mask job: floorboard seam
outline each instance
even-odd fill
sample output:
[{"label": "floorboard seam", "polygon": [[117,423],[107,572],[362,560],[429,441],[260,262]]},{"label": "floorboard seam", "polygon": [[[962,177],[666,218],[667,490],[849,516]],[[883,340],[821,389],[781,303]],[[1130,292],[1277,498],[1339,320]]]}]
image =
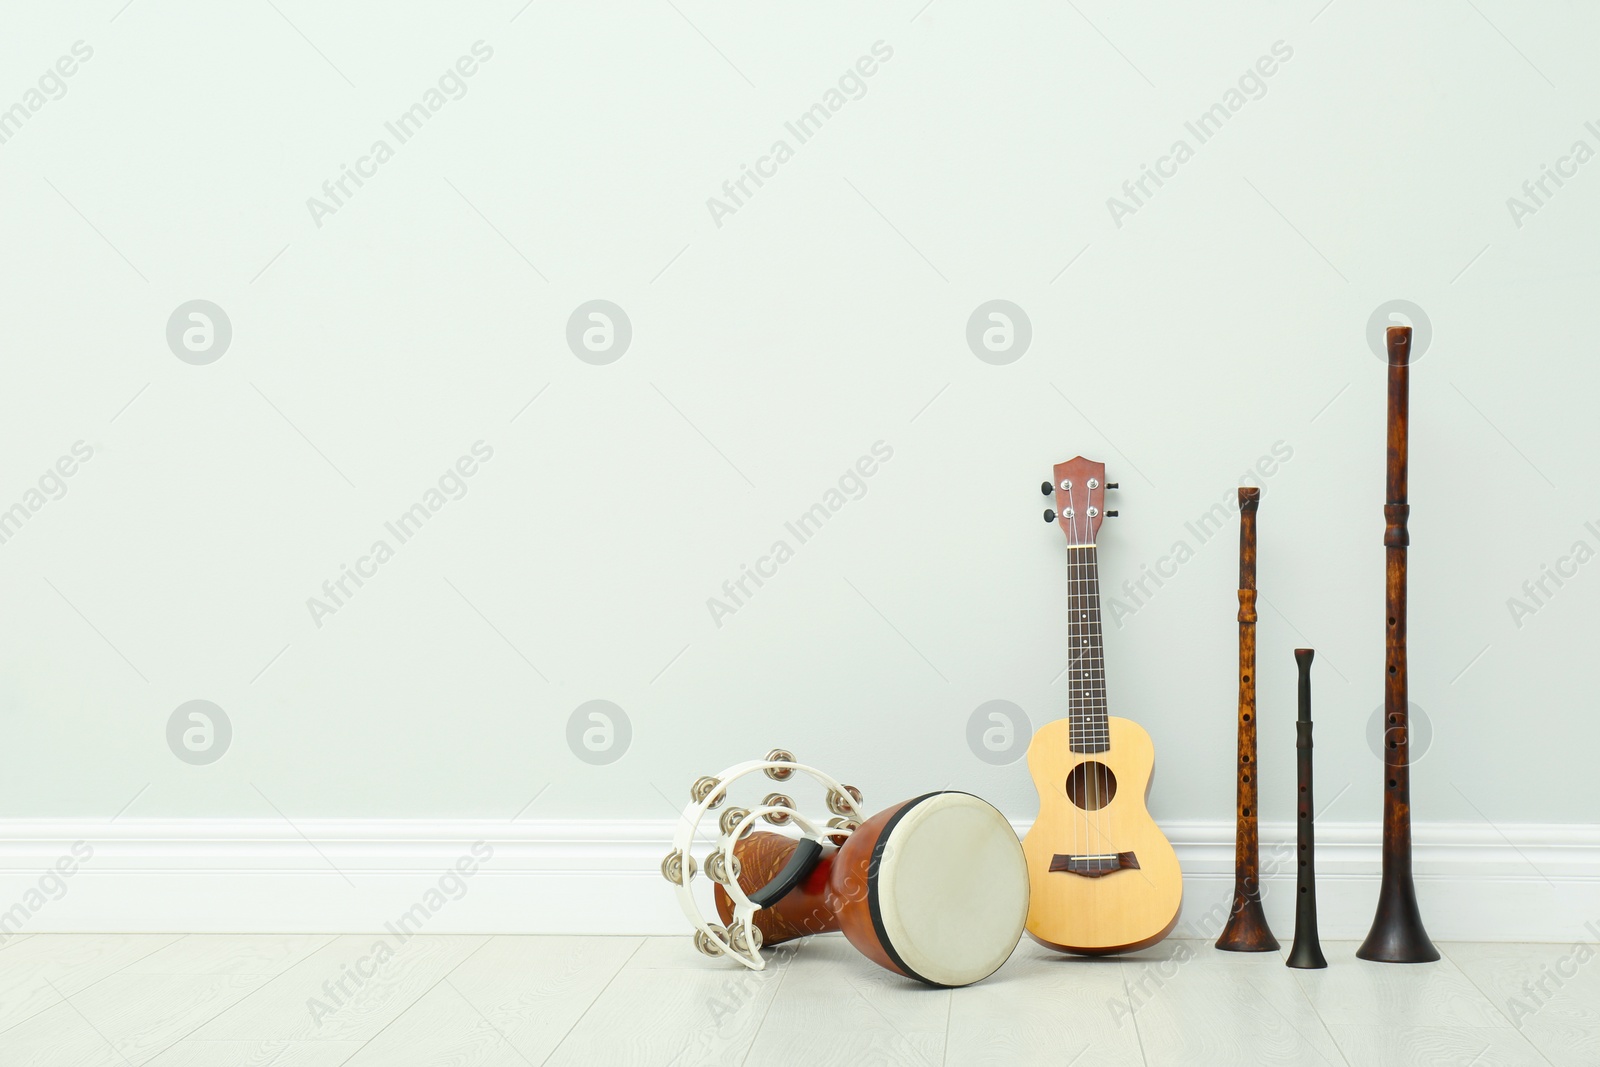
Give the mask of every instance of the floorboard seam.
[{"label": "floorboard seam", "polygon": [[541,1067],[550,1060],[609,988],[614,981],[633,960],[648,941],[649,937],[641,937],[633,952],[627,957],[586,1006],[584,1010],[572,1024],[541,1062]]},{"label": "floorboard seam", "polygon": [[1125,1000],[1127,1004],[1130,1017],[1133,1023],[1136,1041],[1141,1060],[1145,1067],[1150,1067],[1148,1056],[1143,1047],[1142,1036],[1136,1011],[1134,1007],[1127,979],[1127,962],[1123,960],[1117,960],[1119,971],[1124,989]]},{"label": "floorboard seam", "polygon": [[407,1013],[458,969],[469,961],[495,939],[495,935],[489,935],[484,937],[481,943],[464,957],[456,965],[445,972],[395,1015],[395,1017],[373,1034],[346,1058],[346,1062],[358,1055],[369,1045],[408,1014]]},{"label": "floorboard seam", "polygon": [[1308,1006],[1335,1050],[1346,1067],[1351,1067],[1349,1060],[1337,1038],[1332,1032],[1331,1028],[1315,1004],[1306,993],[1296,974],[1291,977],[1294,990]]},{"label": "floorboard seam", "polygon": [[1544,1051],[1532,1041],[1500,1007],[1487,990],[1452,957],[1446,944],[1440,943],[1438,947],[1444,957],[1475,988],[1501,1017],[1506,1019],[1508,1027],[1513,1031],[1548,1064],[1554,1067],[1554,1063]]},{"label": "floorboard seam", "polygon": [[943,1046],[941,1053],[941,1067],[948,1067],[948,1055],[949,1037],[952,1024],[954,989],[949,990],[946,1013],[946,1026]]},{"label": "floorboard seam", "polygon": [[[130,966],[186,938],[189,934],[180,934],[170,941],[155,948],[134,960],[130,961],[121,968],[103,976],[80,989],[74,991],[74,995],[86,991],[99,983],[124,972]],[[4,1027],[0,1027],[0,1037],[22,1024],[58,1005],[51,1004],[44,1007]],[[57,992],[63,998],[59,1003],[67,1003],[66,996]],[[49,980],[45,979],[45,984],[50,985]],[[80,936],[78,935],[63,935],[67,936]]]},{"label": "floorboard seam", "polygon": [[[237,1001],[218,1008],[216,1012],[202,1020],[189,1030],[164,1045],[159,1049],[145,1062],[147,1065],[163,1056],[180,1042],[185,1040],[201,1028],[253,994],[256,990],[269,983],[273,976],[260,976],[268,979],[251,990]],[[214,977],[249,977],[249,975],[220,975]]]},{"label": "floorboard seam", "polygon": [[[312,948],[287,966],[274,975],[269,976],[267,981],[264,982],[232,1004],[221,1010],[216,1014],[200,1025],[202,1026],[213,1021],[222,1015],[236,1008],[292,970],[297,965],[316,953],[336,939],[338,935],[330,935],[327,941]],[[199,1030],[200,1026],[198,1026],[179,1040],[187,1039],[189,1035]],[[157,1055],[164,1055],[166,1051],[172,1047],[170,1044]],[[190,935],[183,935],[186,937]]]},{"label": "floorboard seam", "polygon": [[741,1067],[747,1063],[760,1036],[761,1031],[773,1007],[776,1003],[789,970],[794,964],[795,954],[790,952],[787,963],[780,970],[778,982],[773,991],[766,1008],[754,1029],[751,1040],[740,1062]]}]

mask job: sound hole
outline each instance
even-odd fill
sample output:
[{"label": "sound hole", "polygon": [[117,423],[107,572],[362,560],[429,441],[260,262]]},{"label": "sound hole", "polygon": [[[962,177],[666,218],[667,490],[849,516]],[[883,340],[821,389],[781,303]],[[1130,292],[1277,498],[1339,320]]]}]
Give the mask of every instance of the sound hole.
[{"label": "sound hole", "polygon": [[1082,809],[1091,811],[1100,809],[1109,804],[1115,795],[1117,787],[1116,777],[1109,767],[1097,762],[1089,761],[1079,765],[1070,773],[1066,782],[1067,795],[1075,805]]}]

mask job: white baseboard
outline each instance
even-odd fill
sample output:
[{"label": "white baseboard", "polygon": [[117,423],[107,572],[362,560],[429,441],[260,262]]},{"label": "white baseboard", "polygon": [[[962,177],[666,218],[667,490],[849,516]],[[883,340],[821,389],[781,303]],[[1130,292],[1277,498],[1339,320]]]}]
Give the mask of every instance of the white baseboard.
[{"label": "white baseboard", "polygon": [[[657,871],[674,827],[672,821],[572,820],[299,820],[295,829],[280,820],[123,820],[112,823],[71,820],[25,820],[0,823],[0,940],[19,932],[153,931],[266,931],[378,932],[407,914],[427,933],[672,934],[686,929],[669,888]],[[1600,932],[1600,825],[1417,824],[1414,834],[1417,889],[1429,933],[1438,940],[1594,941]],[[1318,826],[1317,868],[1321,934],[1327,940],[1361,938],[1371,921],[1381,867],[1377,825],[1328,823]],[[1185,871],[1185,905],[1179,935],[1214,937],[1233,886],[1232,822],[1176,822],[1165,825]],[[1281,941],[1293,937],[1294,846],[1290,824],[1266,824],[1261,827],[1263,884],[1268,917]],[[460,860],[475,868],[469,876],[449,877]],[[71,854],[75,841],[93,854],[80,862]],[[493,854],[474,864],[473,843]],[[73,873],[51,875],[63,859]]]}]

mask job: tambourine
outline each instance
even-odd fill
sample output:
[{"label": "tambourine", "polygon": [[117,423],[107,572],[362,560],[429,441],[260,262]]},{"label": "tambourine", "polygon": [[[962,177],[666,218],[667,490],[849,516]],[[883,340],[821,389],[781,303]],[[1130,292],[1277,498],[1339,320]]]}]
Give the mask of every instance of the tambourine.
[{"label": "tambourine", "polygon": [[[1021,846],[1008,820],[988,803],[966,792],[938,791],[907,800],[863,821],[860,791],[798,762],[784,750],[773,750],[766,759],[739,764],[696,781],[661,872],[674,886],[700,951],[759,971],[766,965],[759,949],[811,934],[841,931],[859,951],[889,971],[936,986],[962,986],[985,978],[1005,963],[1021,938],[1028,908],[1028,879]],[[832,818],[822,827],[799,811],[791,797],[774,792],[753,808],[730,807],[718,818],[718,837],[703,866],[712,883],[721,925],[706,921],[689,888],[698,870],[690,850],[703,816],[723,803],[733,782],[757,772],[783,783],[799,772],[824,786]],[[798,835],[752,829],[757,820],[799,830]]]}]

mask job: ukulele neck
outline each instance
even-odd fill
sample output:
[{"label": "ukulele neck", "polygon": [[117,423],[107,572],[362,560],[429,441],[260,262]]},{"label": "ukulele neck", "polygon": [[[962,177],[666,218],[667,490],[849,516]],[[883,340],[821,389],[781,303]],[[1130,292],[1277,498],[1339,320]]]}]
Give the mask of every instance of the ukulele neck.
[{"label": "ukulele neck", "polygon": [[1067,595],[1069,612],[1069,709],[1071,751],[1083,753],[1105,752],[1110,747],[1106,698],[1097,556],[1094,544],[1068,547]]}]

